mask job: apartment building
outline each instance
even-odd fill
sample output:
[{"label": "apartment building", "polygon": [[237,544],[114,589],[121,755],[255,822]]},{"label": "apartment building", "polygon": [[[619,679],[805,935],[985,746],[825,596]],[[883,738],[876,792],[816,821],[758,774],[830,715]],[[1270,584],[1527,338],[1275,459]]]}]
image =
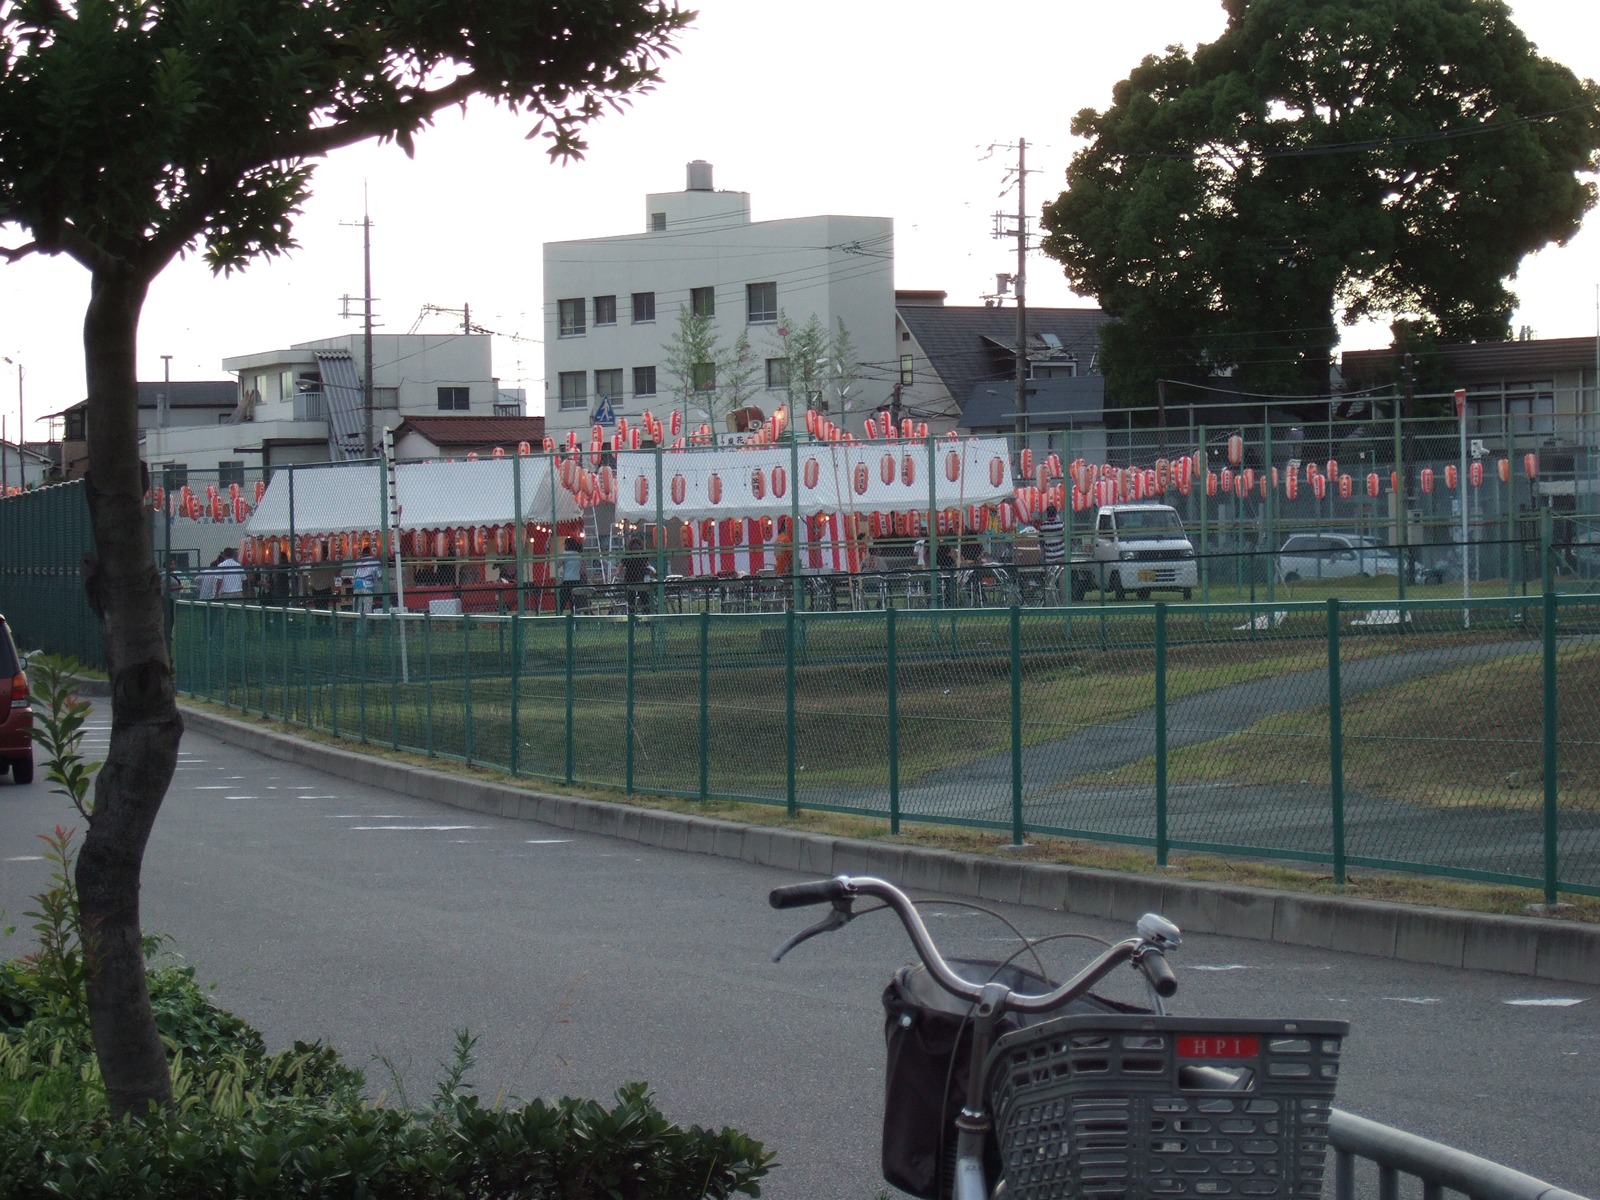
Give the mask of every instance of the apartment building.
[{"label": "apartment building", "polygon": [[714,190],[710,163],[688,163],[685,191],[647,194],[641,232],[544,244],[546,431],[560,441],[570,429],[585,436],[594,423],[610,428],[619,416],[632,420],[649,408],[661,419],[676,408],[692,427],[727,412],[728,371],[710,360],[691,364],[688,382],[671,364],[681,309],[706,319],[708,330],[720,351],[730,351],[743,333],[750,347],[741,402],[769,413],[790,400],[786,336],[815,318],[832,336],[843,322],[855,359],[830,375],[849,381],[810,396],[841,427],[859,431],[868,415],[887,403],[896,378],[892,219],[880,217],[827,215],[753,222],[749,193]]}]

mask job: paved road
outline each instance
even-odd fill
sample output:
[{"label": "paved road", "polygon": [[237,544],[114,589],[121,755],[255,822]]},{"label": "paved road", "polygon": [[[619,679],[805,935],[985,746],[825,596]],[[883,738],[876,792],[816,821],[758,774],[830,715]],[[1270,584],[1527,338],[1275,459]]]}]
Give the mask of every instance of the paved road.
[{"label": "paved road", "polygon": [[[768,951],[806,918],[766,908],[765,890],[793,878],[780,871],[474,815],[348,783],[191,734],[147,859],[143,909],[148,927],[171,935],[224,1002],[257,1023],[275,1046],[295,1037],[325,1036],[360,1064],[382,1055],[414,1095],[424,1095],[459,1026],[480,1034],[478,1085],[486,1093],[606,1095],[626,1079],[649,1079],[668,1114],[682,1121],[739,1125],[777,1149],[783,1164],[765,1193],[780,1200],[865,1200],[876,1195],[882,1051],[880,989],[907,951],[894,926],[868,919],[773,966]],[[1344,1108],[1505,1161],[1582,1193],[1600,1195],[1600,1167],[1577,1132],[1589,1128],[1600,1089],[1600,988],[1424,967],[1199,935],[1181,953],[1181,1012],[1345,1017],[1354,1023],[1339,1100]],[[0,906],[15,917],[46,880],[33,835],[70,815],[42,783],[23,789],[0,782]],[[934,934],[958,952],[995,954],[1001,930],[953,904],[932,909]],[[1115,937],[1125,931],[1077,917],[1013,908],[1006,914],[1035,934],[1068,928]],[[89,736],[103,746],[102,713]]]}]

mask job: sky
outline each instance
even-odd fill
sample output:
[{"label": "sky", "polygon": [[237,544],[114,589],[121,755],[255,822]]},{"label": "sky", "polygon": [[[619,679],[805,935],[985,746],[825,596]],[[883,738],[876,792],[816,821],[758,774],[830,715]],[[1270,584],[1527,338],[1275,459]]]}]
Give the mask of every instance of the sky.
[{"label": "sky", "polygon": [[[1027,141],[1026,205],[1032,218],[1064,188],[1074,113],[1109,106],[1112,87],[1146,54],[1213,41],[1226,24],[1220,0],[1131,0],[1114,6],[1055,0],[993,0],[980,6],[946,0],[699,0],[697,24],[683,34],[656,90],[592,125],[583,162],[552,164],[522,120],[482,103],[449,112],[417,140],[414,160],[393,145],[368,144],[337,152],[317,166],[312,196],[295,225],[300,249],[228,277],[213,277],[197,256],[174,263],[152,287],[142,316],[139,378],[175,380],[224,379],[221,359],[358,331],[363,276],[361,223],[365,206],[372,222],[372,279],[379,333],[449,332],[461,327],[461,315],[427,310],[470,308],[473,322],[494,332],[493,364],[503,386],[526,388],[536,415],[543,395],[542,243],[641,231],[646,193],[682,190],[691,159],[713,163],[716,188],[750,193],[753,220],[828,214],[887,216],[895,221],[895,287],[945,290],[950,304],[978,304],[1015,265],[1015,239],[994,237],[996,212],[1016,213],[1017,143]],[[76,403],[84,394],[81,329],[89,276],[71,260],[31,257],[0,268],[0,357],[0,424],[16,440],[21,396],[30,441],[47,434],[38,418]],[[1522,301],[1512,323],[1542,337],[1595,335],[1600,312],[1600,211],[1571,242],[1527,259],[1512,287]],[[1539,50],[1587,78],[1600,78],[1600,5],[1566,0],[1509,0],[1514,17]],[[1028,263],[1028,302],[1039,307],[1090,303],[1070,293],[1058,265],[1035,252]],[[1348,331],[1346,349],[1387,345],[1386,327]],[[0,226],[0,245],[22,241],[16,228]]]}]

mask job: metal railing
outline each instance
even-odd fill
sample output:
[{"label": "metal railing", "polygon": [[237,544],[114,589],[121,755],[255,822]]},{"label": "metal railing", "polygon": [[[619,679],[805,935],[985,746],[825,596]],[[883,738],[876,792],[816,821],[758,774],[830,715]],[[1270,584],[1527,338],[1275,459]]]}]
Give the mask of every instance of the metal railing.
[{"label": "metal railing", "polygon": [[1354,1200],[1357,1195],[1375,1194],[1367,1189],[1357,1190],[1361,1163],[1375,1168],[1377,1200],[1398,1200],[1403,1177],[1419,1182],[1423,1200],[1438,1200],[1448,1191],[1476,1200],[1586,1200],[1581,1196],[1505,1166],[1428,1139],[1335,1109],[1329,1121],[1329,1144],[1334,1153],[1336,1200]]}]

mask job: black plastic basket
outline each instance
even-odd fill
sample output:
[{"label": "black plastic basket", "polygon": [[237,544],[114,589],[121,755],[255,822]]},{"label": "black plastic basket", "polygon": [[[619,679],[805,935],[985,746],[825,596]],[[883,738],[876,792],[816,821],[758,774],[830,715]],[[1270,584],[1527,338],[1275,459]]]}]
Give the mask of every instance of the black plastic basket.
[{"label": "black plastic basket", "polygon": [[1060,1200],[1079,1197],[1316,1197],[1322,1192],[1328,1125],[1346,1022],[1089,1015],[1063,1017],[1006,1035],[998,1041],[989,1059],[989,1092],[1008,1200]]}]

